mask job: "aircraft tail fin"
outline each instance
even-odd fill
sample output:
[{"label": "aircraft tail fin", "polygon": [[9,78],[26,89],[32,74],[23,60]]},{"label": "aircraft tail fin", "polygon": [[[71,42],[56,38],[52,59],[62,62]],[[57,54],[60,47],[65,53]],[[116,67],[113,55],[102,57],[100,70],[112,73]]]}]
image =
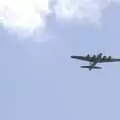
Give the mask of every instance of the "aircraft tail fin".
[{"label": "aircraft tail fin", "polygon": [[88,68],[89,70],[94,69],[103,69],[101,67],[97,66],[95,66],[91,68],[91,66],[79,66],[82,68]]}]

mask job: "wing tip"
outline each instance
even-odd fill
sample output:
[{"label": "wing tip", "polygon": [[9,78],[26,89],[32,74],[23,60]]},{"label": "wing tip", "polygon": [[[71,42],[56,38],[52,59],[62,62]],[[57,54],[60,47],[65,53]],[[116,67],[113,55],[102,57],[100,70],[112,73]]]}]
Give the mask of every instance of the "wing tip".
[{"label": "wing tip", "polygon": [[72,58],[76,58],[76,56],[72,55],[74,56],[69,56]]}]

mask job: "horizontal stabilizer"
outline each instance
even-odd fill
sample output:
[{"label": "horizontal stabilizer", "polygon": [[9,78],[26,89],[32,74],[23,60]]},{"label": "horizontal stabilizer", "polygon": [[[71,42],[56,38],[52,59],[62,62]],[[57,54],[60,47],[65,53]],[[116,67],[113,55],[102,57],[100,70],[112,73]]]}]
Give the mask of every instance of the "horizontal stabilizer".
[{"label": "horizontal stabilizer", "polygon": [[[102,69],[102,68],[98,66],[93,66],[95,67],[92,67],[92,69]],[[86,68],[90,69],[91,67],[91,66],[79,66],[82,68]]]}]

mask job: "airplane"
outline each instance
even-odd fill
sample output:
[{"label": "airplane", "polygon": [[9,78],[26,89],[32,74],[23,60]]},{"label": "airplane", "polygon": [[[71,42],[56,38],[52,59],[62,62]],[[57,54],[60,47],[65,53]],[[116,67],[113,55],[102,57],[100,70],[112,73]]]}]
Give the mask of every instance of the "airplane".
[{"label": "airplane", "polygon": [[120,62],[120,59],[113,58],[110,56],[106,57],[108,56],[104,56],[102,55],[104,54],[100,53],[97,55],[93,54],[95,55],[91,56],[89,54],[85,56],[71,56],[71,58],[76,59],[77,59],[89,62],[89,66],[79,66],[82,68],[88,68],[90,72],[92,69],[102,69],[102,67],[96,66],[97,63],[101,63],[112,62]]}]

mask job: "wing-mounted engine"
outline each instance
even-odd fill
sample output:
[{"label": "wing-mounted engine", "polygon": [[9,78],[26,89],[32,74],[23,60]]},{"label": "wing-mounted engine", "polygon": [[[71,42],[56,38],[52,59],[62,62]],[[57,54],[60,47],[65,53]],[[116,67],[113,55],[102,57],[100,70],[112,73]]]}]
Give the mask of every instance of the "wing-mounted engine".
[{"label": "wing-mounted engine", "polygon": [[108,60],[111,60],[113,58],[110,56],[109,55]]},{"label": "wing-mounted engine", "polygon": [[103,56],[103,60],[106,60],[108,58],[105,56]]},{"label": "wing-mounted engine", "polygon": [[113,58],[110,56],[106,57],[108,56],[103,56],[103,60],[111,60]]},{"label": "wing-mounted engine", "polygon": [[101,53],[99,54],[98,54],[97,58],[100,59],[101,58],[103,54]]},{"label": "wing-mounted engine", "polygon": [[92,59],[95,59],[96,57],[96,55],[93,55]]}]

